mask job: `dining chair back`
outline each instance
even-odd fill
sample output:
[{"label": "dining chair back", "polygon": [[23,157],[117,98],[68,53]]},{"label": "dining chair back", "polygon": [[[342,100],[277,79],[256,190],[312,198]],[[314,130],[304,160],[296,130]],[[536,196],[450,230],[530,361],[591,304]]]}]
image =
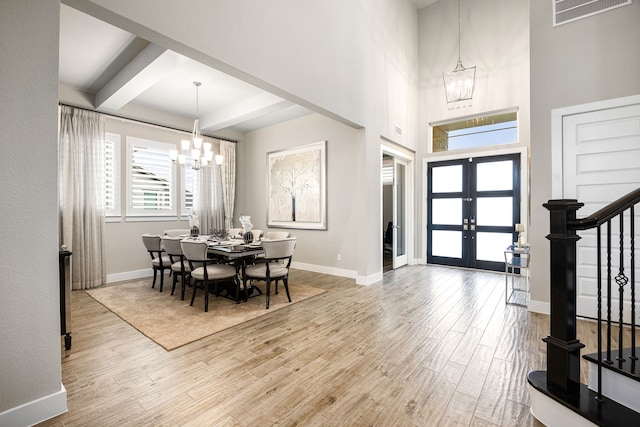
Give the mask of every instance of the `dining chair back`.
[{"label": "dining chair back", "polygon": [[166,236],[175,237],[186,236],[190,235],[190,229],[167,229],[169,230],[164,230],[163,233]]},{"label": "dining chair back", "polygon": [[189,264],[182,251],[181,241],[183,237],[177,237],[163,236],[162,241],[165,250],[171,261],[171,268],[173,276],[171,295],[173,295],[175,291],[178,275],[181,279],[181,300],[184,300],[186,286],[188,282],[191,270]]},{"label": "dining chair back", "polygon": [[264,233],[264,239],[267,240],[276,240],[285,239],[290,237],[290,232],[286,231],[268,231]]},{"label": "dining chair back", "polygon": [[211,291],[211,285],[214,285],[215,294],[218,295],[217,283],[224,281],[233,281],[236,289],[236,302],[240,303],[240,282],[237,276],[237,271],[235,267],[227,264],[220,264],[218,260],[208,258],[208,243],[205,241],[185,239],[181,241],[182,250],[189,263],[191,271],[191,278],[193,281],[193,291],[190,305],[193,305],[196,296],[197,288],[197,282],[201,283],[205,293],[204,298],[204,311],[208,312],[209,294]]},{"label": "dining chair back", "polygon": [[271,282],[275,280],[276,284],[275,294],[278,294],[278,281],[282,279],[287,295],[288,301],[291,302],[291,298],[288,285],[288,274],[297,240],[294,236],[290,238],[275,240],[265,240],[261,243],[264,250],[264,262],[256,264],[246,267],[243,279],[246,287],[246,280],[257,280],[266,282],[266,309],[269,309],[270,299],[270,290]]},{"label": "dining chair back", "polygon": [[143,234],[142,239],[143,243],[151,258],[153,273],[152,289],[155,287],[158,271],[160,274],[160,284],[159,291],[163,292],[164,270],[171,270],[171,259],[166,254],[162,244],[161,235]]}]

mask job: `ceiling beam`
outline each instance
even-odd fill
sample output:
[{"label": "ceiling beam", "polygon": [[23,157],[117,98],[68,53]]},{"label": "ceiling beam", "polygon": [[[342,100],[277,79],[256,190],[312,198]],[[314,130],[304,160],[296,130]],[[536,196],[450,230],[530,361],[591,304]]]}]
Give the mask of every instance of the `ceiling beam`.
[{"label": "ceiling beam", "polygon": [[234,126],[252,119],[274,112],[287,108],[293,105],[291,102],[287,101],[268,93],[264,93],[253,97],[242,102],[227,106],[203,117],[200,121],[201,129],[206,130],[210,132]]},{"label": "ceiling beam", "polygon": [[150,44],[117,74],[99,90],[95,97],[95,109],[114,111],[118,110],[159,81],[167,74],[176,70],[182,63],[186,62],[188,58],[155,44]]}]

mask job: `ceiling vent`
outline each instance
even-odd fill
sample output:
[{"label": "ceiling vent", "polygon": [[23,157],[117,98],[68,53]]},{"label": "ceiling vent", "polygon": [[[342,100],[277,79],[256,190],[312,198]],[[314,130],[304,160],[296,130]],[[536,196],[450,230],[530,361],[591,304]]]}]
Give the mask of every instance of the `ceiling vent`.
[{"label": "ceiling vent", "polygon": [[602,12],[626,5],[631,4],[632,0],[552,0],[553,4],[553,25],[555,26],[563,24],[593,15]]}]

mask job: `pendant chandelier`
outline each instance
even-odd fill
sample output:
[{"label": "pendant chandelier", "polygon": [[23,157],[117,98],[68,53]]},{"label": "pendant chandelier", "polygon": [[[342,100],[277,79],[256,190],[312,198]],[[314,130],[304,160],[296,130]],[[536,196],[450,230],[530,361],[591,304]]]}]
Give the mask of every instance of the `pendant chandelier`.
[{"label": "pendant chandelier", "polygon": [[[208,166],[213,159],[212,144],[208,142],[204,142],[199,127],[198,90],[201,85],[197,80],[192,83],[196,88],[196,116],[193,127],[191,139],[182,139],[180,147],[180,151],[176,150],[170,150],[169,155],[172,162],[176,162],[182,166],[189,167],[195,170],[199,170]],[[214,157],[217,165],[222,164],[223,157],[220,154]]]},{"label": "pendant chandelier", "polygon": [[476,66],[465,68],[462,63],[460,53],[460,0],[458,0],[458,61],[454,70],[450,72],[443,72],[443,79],[446,97],[449,108],[453,108],[471,105],[474,90]]}]

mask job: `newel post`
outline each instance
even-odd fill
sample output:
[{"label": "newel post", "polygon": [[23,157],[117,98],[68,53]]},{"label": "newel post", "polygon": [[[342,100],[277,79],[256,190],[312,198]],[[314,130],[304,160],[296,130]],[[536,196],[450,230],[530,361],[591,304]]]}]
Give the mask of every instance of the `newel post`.
[{"label": "newel post", "polygon": [[550,295],[550,335],[542,340],[547,343],[547,384],[552,387],[564,393],[573,393],[579,391],[580,379],[580,350],[584,345],[576,337],[576,242],[580,239],[575,230],[569,230],[568,223],[576,220],[576,211],[585,204],[573,199],[551,200],[543,206],[550,211],[550,234],[546,237],[550,242],[550,282],[551,286]]}]

